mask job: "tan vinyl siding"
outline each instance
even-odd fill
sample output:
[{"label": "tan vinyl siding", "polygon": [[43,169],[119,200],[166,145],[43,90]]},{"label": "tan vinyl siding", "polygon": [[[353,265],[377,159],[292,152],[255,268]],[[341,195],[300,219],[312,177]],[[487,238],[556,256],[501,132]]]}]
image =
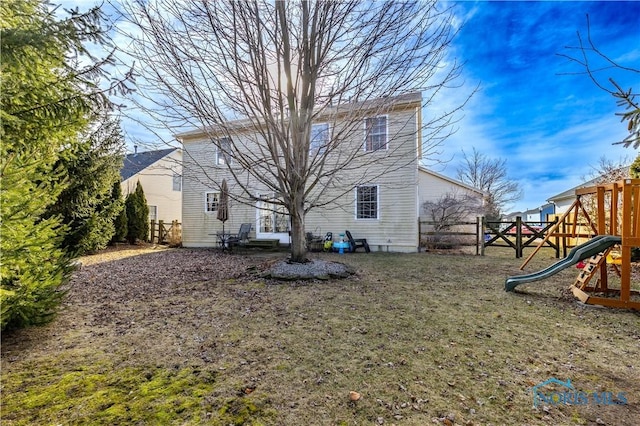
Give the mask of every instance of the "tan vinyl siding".
[{"label": "tan vinyl siding", "polygon": [[[395,251],[417,251],[418,241],[417,214],[416,206],[417,188],[417,152],[418,148],[417,133],[417,109],[386,113],[388,120],[387,124],[389,137],[387,149],[371,152],[367,155],[378,157],[378,164],[364,166],[362,170],[353,170],[341,177],[347,180],[352,176],[354,181],[363,181],[363,185],[378,185],[378,219],[356,219],[356,189],[354,188],[334,202],[332,206],[312,211],[307,215],[306,223],[308,232],[323,234],[330,231],[337,240],[339,234],[348,229],[355,238],[366,238],[372,250]],[[360,134],[354,134],[355,143],[364,143],[364,123]],[[371,180],[363,179],[362,174],[367,172],[374,176]],[[391,166],[390,170],[380,175],[379,170],[386,170]]]},{"label": "tan vinyl siding", "polygon": [[[335,239],[348,228],[355,238],[366,238],[373,250],[415,252],[418,246],[418,211],[417,207],[418,187],[419,117],[420,105],[419,101],[383,113],[387,116],[388,149],[371,152],[364,152],[365,133],[364,118],[360,117],[354,131],[339,142],[345,146],[361,147],[361,159],[354,159],[347,170],[332,178],[341,184],[343,193],[326,194],[338,199],[325,206],[313,208],[306,216],[306,231],[320,236],[332,231]],[[183,135],[184,157],[183,202],[183,244],[188,247],[215,245],[215,232],[222,230],[222,223],[216,219],[215,212],[205,213],[205,192],[217,192],[221,181],[226,176],[231,192],[240,191],[225,166],[215,166],[216,150],[212,143],[204,140],[205,136],[196,132]],[[377,219],[356,219],[356,190],[348,184],[357,182],[366,185],[378,185],[379,215]],[[230,218],[225,224],[225,229],[236,233],[242,222],[252,223],[254,236],[257,224],[257,215],[255,207],[232,201],[230,203]],[[249,182],[253,196],[263,192],[257,184]],[[335,129],[344,124],[337,121],[329,124]],[[250,146],[251,135],[246,135],[247,150]],[[321,189],[332,188],[330,181]],[[336,158],[341,152],[335,152]]]},{"label": "tan vinyl siding", "polygon": [[141,183],[148,205],[157,207],[157,219],[169,223],[175,220],[182,221],[182,201],[183,191],[173,191],[174,174],[182,175],[182,150],[176,150],[136,174],[121,182],[121,187],[124,197],[135,190],[138,181]]},{"label": "tan vinyl siding", "polygon": [[[216,245],[215,233],[222,231],[223,225],[217,218],[216,211],[210,212],[205,211],[205,193],[210,192],[219,192],[219,186],[223,178],[227,178],[230,191],[234,191],[234,184],[230,174],[225,168],[225,166],[215,166],[216,148],[208,141],[197,141],[184,144],[183,208],[183,246],[188,247],[211,247]],[[255,225],[255,209],[229,199],[230,218],[224,224],[225,232],[237,232],[241,223],[251,223]]]},{"label": "tan vinyl siding", "polygon": [[[418,202],[419,216],[426,220],[430,220],[425,215],[422,208],[423,203],[428,201],[433,202],[437,201],[446,194],[451,194],[459,196],[464,195],[470,195],[477,198],[479,203],[481,203],[482,197],[482,193],[476,190],[467,187],[457,182],[420,168],[419,175],[419,181]],[[475,215],[469,218],[470,220],[475,219]]]}]

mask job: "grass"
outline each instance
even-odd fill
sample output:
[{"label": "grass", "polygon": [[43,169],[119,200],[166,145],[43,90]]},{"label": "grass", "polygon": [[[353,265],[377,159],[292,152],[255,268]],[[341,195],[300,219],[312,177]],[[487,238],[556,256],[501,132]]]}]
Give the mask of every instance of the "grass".
[{"label": "grass", "polygon": [[[273,284],[255,276],[227,274],[206,278],[184,274],[147,293],[145,285],[158,285],[151,270],[146,281],[124,283],[139,290],[118,301],[104,289],[109,268],[126,266],[136,258],[144,264],[153,256],[192,256],[184,248],[84,267],[88,298],[70,299],[68,309],[48,326],[4,334],[2,349],[2,423],[7,425],[60,424],[369,425],[486,424],[597,424],[634,424],[640,416],[640,316],[635,312],[579,305],[565,290],[578,273],[567,270],[546,281],[519,287],[519,293],[504,293],[504,277],[518,273],[519,261],[510,250],[488,249],[486,257],[424,254],[392,254],[316,255],[345,261],[359,270],[356,278],[325,282]],[[545,405],[534,408],[531,387],[551,377],[570,381],[578,391],[623,393],[626,404]],[[556,261],[540,253],[526,270],[533,271]],[[267,260],[254,255],[241,258],[246,266]],[[356,402],[349,400],[349,391],[358,391],[363,397]]]}]

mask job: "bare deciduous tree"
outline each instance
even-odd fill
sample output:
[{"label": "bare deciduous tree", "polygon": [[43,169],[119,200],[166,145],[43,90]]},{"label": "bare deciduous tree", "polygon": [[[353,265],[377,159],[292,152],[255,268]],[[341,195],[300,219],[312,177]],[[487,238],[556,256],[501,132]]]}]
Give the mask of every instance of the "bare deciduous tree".
[{"label": "bare deciduous tree", "polygon": [[618,181],[629,177],[631,160],[628,158],[622,158],[617,161],[613,161],[604,156],[600,156],[597,166],[592,166],[592,169],[589,175],[583,178],[583,180],[588,181],[594,180],[594,184],[600,185]]},{"label": "bare deciduous tree", "polygon": [[510,179],[507,175],[506,159],[502,158],[490,158],[473,148],[472,154],[470,155],[463,151],[463,164],[457,169],[457,176],[459,180],[485,192],[485,211],[484,213],[488,220],[499,221],[506,206],[520,199],[523,193],[518,183]]},{"label": "bare deciduous tree", "polygon": [[441,244],[452,246],[459,244],[456,237],[448,234],[454,228],[462,223],[470,220],[475,216],[482,213],[483,208],[481,200],[466,194],[447,193],[436,200],[423,202],[422,209],[428,219],[433,230],[433,234],[426,240],[426,245],[436,248]]},{"label": "bare deciduous tree", "polygon": [[[461,66],[445,54],[457,30],[453,23],[451,10],[432,1],[409,2],[311,1],[282,1],[130,0],[123,8],[134,42],[131,54],[141,63],[141,73],[148,86],[140,91],[148,95],[145,104],[162,121],[175,128],[187,126],[197,127],[210,136],[211,144],[227,158],[228,172],[235,180],[230,197],[247,204],[268,201],[285,207],[291,222],[292,261],[304,261],[306,255],[304,225],[305,216],[311,208],[328,205],[360,183],[383,175],[436,148],[449,133],[453,115],[465,103],[425,118],[421,129],[403,129],[422,139],[422,154],[414,145],[413,158],[407,160],[406,147],[389,144],[384,160],[361,144],[348,144],[356,131],[362,132],[364,118],[389,111],[396,96],[414,92],[423,92],[423,106],[430,106],[443,90],[454,86]],[[330,124],[328,137],[312,143],[312,124],[321,117]],[[262,199],[253,182],[258,182],[262,190],[277,194],[277,198]]]},{"label": "bare deciduous tree", "polygon": [[637,150],[640,146],[640,103],[636,99],[640,94],[631,87],[625,90],[613,77],[607,77],[608,85],[598,76],[605,72],[610,74],[614,71],[621,71],[624,75],[629,76],[637,83],[640,73],[640,69],[626,66],[616,62],[598,48],[592,39],[589,16],[587,14],[587,37],[584,41],[581,34],[577,31],[578,46],[567,46],[566,49],[570,51],[577,51],[577,55],[569,54],[557,54],[580,66],[581,71],[574,73],[562,73],[566,74],[586,74],[598,88],[612,95],[616,100],[617,105],[625,111],[615,114],[621,117],[622,122],[628,121],[627,129],[630,134],[617,144],[622,144],[626,147],[632,146]]},{"label": "bare deciduous tree", "polygon": [[434,201],[423,202],[422,209],[433,224],[435,230],[446,230],[456,223],[469,220],[471,216],[473,216],[481,212],[482,208],[481,204],[477,198],[467,195],[460,195],[451,193],[447,193]]}]

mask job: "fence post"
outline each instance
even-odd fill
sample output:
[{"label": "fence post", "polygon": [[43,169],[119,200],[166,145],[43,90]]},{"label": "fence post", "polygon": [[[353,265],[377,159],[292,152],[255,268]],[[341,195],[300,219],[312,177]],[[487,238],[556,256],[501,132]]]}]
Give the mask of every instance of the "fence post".
[{"label": "fence post", "polygon": [[163,220],[159,220],[158,223],[158,244],[162,244],[164,241],[165,233],[164,226],[164,222]]},{"label": "fence post", "polygon": [[521,258],[523,254],[522,239],[522,220],[521,216],[517,216],[516,219],[516,258]]},{"label": "fence post", "polygon": [[152,243],[154,242],[155,232],[155,220],[150,220],[150,234],[149,232],[150,238],[150,243]]},{"label": "fence post", "polygon": [[481,250],[480,245],[482,242],[484,238],[482,237],[481,239],[481,228],[480,217],[476,215],[476,255],[479,255]]},{"label": "fence post", "polygon": [[170,227],[169,234],[169,244],[171,245],[176,244],[176,242],[178,238],[178,221],[176,220],[172,220],[171,229]]},{"label": "fence post", "polygon": [[[556,245],[555,254],[556,259],[560,258],[560,239],[556,234],[555,241]],[[559,219],[557,215],[554,219],[554,223],[557,223]],[[555,232],[557,233],[557,228]]]},{"label": "fence post", "polygon": [[486,224],[486,220],[485,216],[482,216],[481,219],[481,256],[485,256],[485,241],[486,227],[485,222]]},{"label": "fence post", "polygon": [[566,221],[563,220],[562,225],[562,249],[563,253],[562,257],[567,257],[567,245],[568,241],[566,235],[567,231],[566,226]]}]

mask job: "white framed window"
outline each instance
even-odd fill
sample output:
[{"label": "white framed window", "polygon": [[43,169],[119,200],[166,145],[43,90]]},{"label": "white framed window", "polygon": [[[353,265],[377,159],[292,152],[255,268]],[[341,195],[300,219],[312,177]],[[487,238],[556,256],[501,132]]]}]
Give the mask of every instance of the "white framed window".
[{"label": "white framed window", "polygon": [[387,122],[387,116],[385,115],[380,116],[365,118],[365,151],[386,150],[388,145]]},{"label": "white framed window", "polygon": [[219,198],[219,193],[217,192],[206,192],[205,195],[205,212],[215,212],[218,210]]},{"label": "white framed window", "polygon": [[230,138],[225,137],[218,140],[216,151],[216,165],[227,165],[231,164],[231,142]]},{"label": "white framed window", "polygon": [[356,219],[379,219],[379,189],[378,185],[365,185],[356,187]]},{"label": "white framed window", "polygon": [[182,189],[182,179],[181,181],[182,176],[176,172],[173,172],[172,181],[172,190],[175,191],[180,192]]},{"label": "white framed window", "polygon": [[158,216],[157,211],[157,206],[152,205],[148,205],[149,213],[149,221],[157,221]]},{"label": "white framed window", "polygon": [[330,139],[330,128],[328,123],[319,123],[315,124],[312,124],[310,140],[310,155],[313,155],[317,153],[322,154],[326,149],[329,143]]}]

